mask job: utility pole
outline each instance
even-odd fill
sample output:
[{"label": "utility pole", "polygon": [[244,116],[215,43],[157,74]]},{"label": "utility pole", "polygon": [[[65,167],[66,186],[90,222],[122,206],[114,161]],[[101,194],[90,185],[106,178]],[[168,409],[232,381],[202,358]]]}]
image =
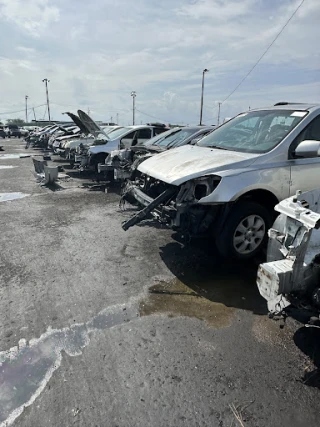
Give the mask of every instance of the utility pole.
[{"label": "utility pole", "polygon": [[135,103],[136,93],[137,92],[133,91],[132,90],[131,95],[133,98],[133,125],[135,125]]},{"label": "utility pole", "polygon": [[221,104],[223,103],[219,102],[218,103],[218,118],[217,123],[218,127],[220,123],[220,118]]},{"label": "utility pole", "polygon": [[37,125],[37,121],[35,113],[35,109],[33,107],[33,111],[36,127]]},{"label": "utility pole", "polygon": [[203,71],[202,78],[202,85],[201,98],[200,115],[200,127],[202,124],[203,107],[204,86],[204,78],[205,72],[206,74],[209,70],[208,69],[204,69]]},{"label": "utility pole", "polygon": [[26,116],[25,120],[26,124],[28,121],[28,107],[27,105],[28,95],[25,95],[25,118]]},{"label": "utility pole", "polygon": [[110,124],[111,123],[113,122],[113,117],[111,116]]},{"label": "utility pole", "polygon": [[88,109],[87,114],[90,115],[90,108],[88,106]]},{"label": "utility pole", "polygon": [[46,90],[47,105],[48,111],[49,122],[51,122],[50,111],[49,99],[48,88],[48,82],[49,82],[51,81],[46,78],[41,81],[45,82]]},{"label": "utility pole", "polygon": [[117,125],[119,125],[119,113],[117,113]]}]

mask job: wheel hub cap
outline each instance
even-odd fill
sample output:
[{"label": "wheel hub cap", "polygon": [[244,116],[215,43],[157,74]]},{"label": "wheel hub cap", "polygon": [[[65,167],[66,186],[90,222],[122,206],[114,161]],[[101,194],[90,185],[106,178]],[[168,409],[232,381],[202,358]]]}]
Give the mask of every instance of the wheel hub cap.
[{"label": "wheel hub cap", "polygon": [[266,230],[265,221],[258,215],[254,214],[248,216],[242,220],[239,224],[236,229],[233,237],[233,241],[234,249],[239,253],[244,255],[249,254],[254,251],[260,246],[263,241],[265,234]]}]

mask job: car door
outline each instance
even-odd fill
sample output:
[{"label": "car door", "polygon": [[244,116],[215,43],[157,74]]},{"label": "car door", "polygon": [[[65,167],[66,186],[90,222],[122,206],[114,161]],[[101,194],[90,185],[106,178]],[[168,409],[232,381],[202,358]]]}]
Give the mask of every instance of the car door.
[{"label": "car door", "polygon": [[120,148],[122,149],[126,148],[130,148],[131,146],[136,144],[137,134],[138,131],[135,131],[135,130],[122,137],[120,143]]},{"label": "car door", "polygon": [[306,191],[320,187],[320,157],[312,158],[295,158],[294,151],[300,142],[307,140],[316,140],[320,141],[320,115],[311,121],[292,143],[289,152],[291,173],[290,184],[290,195],[294,195],[297,190]]}]

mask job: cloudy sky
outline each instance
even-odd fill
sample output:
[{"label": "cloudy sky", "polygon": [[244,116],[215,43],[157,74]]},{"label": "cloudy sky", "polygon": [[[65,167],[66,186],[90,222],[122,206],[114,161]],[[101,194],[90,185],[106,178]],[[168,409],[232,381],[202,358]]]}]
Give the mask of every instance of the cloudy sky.
[{"label": "cloudy sky", "polygon": [[[217,103],[224,100],[254,64],[302,0],[67,0],[0,0],[0,77],[1,81],[0,120],[12,117],[24,117],[24,113],[7,113],[23,109],[25,95],[29,96],[29,107],[45,104],[45,88],[42,78],[50,78],[49,89],[52,118],[63,119],[62,112],[89,108],[92,118],[99,120],[116,120],[118,114],[120,124],[128,124],[132,119],[132,90],[136,91],[137,123],[157,120],[173,123],[196,124],[199,120],[202,69],[209,68],[205,83],[204,116],[206,124],[216,123]],[[250,76],[222,106],[221,117],[229,117],[243,110],[266,105],[281,100],[320,102],[320,59],[319,50],[320,28],[320,0],[306,0],[298,12],[268,53]],[[38,118],[44,118],[45,106],[34,109]]]}]

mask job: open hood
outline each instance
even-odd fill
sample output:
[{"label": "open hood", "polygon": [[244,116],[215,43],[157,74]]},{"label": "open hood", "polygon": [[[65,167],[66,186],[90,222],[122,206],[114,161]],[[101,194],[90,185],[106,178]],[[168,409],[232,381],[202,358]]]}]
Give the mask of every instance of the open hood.
[{"label": "open hood", "polygon": [[72,113],[68,112],[64,113],[67,114],[72,120],[80,129],[82,133],[86,134],[86,135],[90,133],[90,131],[87,127],[78,116]]},{"label": "open hood", "polygon": [[179,185],[189,180],[210,174],[214,174],[225,170],[231,167],[236,168],[247,167],[260,155],[256,154],[221,150],[213,148],[194,146],[185,146],[166,151],[157,155],[153,156],[140,164],[138,170],[143,173],[167,183],[175,185]]},{"label": "open hood", "polygon": [[78,114],[81,120],[89,130],[91,134],[92,134],[97,138],[99,134],[103,133],[106,137],[107,135],[107,133],[102,130],[99,125],[84,112],[82,110],[78,110]]}]

